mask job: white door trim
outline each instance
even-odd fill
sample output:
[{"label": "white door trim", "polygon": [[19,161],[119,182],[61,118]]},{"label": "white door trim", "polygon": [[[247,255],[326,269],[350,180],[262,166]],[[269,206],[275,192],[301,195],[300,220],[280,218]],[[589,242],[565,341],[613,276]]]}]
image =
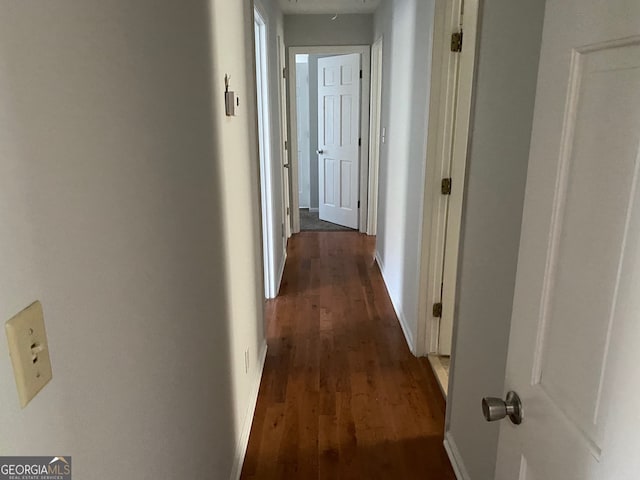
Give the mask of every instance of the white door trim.
[{"label": "white door trim", "polygon": [[381,113],[382,91],[382,75],[383,71],[382,67],[383,57],[383,36],[381,36],[372,44],[371,57],[371,79],[370,126],[369,130],[370,134],[369,145],[369,161],[367,217],[367,234],[373,236],[377,234],[378,181],[379,169],[380,146]]},{"label": "white door trim", "polygon": [[[300,54],[335,55],[356,53],[361,55],[361,67],[363,74],[361,93],[361,105],[360,134],[363,146],[369,145],[370,73],[370,55],[371,47],[367,45],[353,45],[351,46],[338,46],[288,47],[287,64],[288,96],[289,100],[288,111],[289,140],[290,138],[289,155],[291,192],[298,192],[297,121],[295,55]],[[359,197],[360,201],[359,224],[359,231],[363,233],[367,232],[367,216],[369,173],[369,151],[366,147],[360,149],[360,188]],[[290,194],[292,233],[300,233],[299,201],[296,194]]]},{"label": "white door trim", "polygon": [[[288,163],[286,144],[288,144],[287,129],[287,103],[286,99],[287,93],[286,79],[282,78],[281,73],[285,67],[286,63],[286,52],[283,39],[284,33],[279,26],[276,37],[277,45],[278,77],[278,92],[280,104],[280,131],[281,135],[280,140],[282,180],[282,215],[284,226],[284,237],[283,242],[284,258],[286,258],[287,250],[287,241],[291,236],[292,232],[291,227],[291,220],[290,213],[286,213],[288,208],[290,211],[290,198],[291,186],[290,173],[288,169],[283,166]],[[284,269],[284,259],[282,267]]]},{"label": "white door trim", "polygon": [[271,149],[271,134],[269,116],[270,109],[269,100],[267,51],[266,38],[266,23],[263,14],[256,5],[254,9],[255,56],[257,91],[257,102],[260,172],[262,213],[263,261],[265,289],[265,298],[272,298],[276,297],[275,258],[273,241],[273,213],[271,200],[273,193],[271,188],[272,184],[271,165],[272,160]]},{"label": "white door trim", "polygon": [[[442,301],[452,317],[456,299],[450,295],[443,299],[442,283],[447,282],[447,292],[456,292],[457,265],[464,193],[466,187],[465,176],[475,65],[479,0],[464,0],[463,48],[461,53],[451,53],[450,48],[451,33],[459,31],[459,15],[461,0],[441,0],[436,2],[429,113],[428,145],[424,197],[422,250],[419,282],[420,294],[418,332],[416,349],[419,356],[438,352],[439,320],[432,315],[432,305]],[[449,177],[453,179],[451,196],[441,195],[441,180]],[[459,65],[454,69],[451,61],[452,55],[459,56]],[[445,251],[447,256],[445,270]]]},{"label": "white door trim", "polygon": [[297,127],[302,129],[301,136],[299,143],[298,158],[299,176],[299,192],[298,192],[300,208],[310,208],[310,125],[310,111],[309,96],[310,92],[309,79],[309,62],[296,63],[297,89],[297,98],[303,98],[302,102],[297,104],[298,112],[298,123]]}]

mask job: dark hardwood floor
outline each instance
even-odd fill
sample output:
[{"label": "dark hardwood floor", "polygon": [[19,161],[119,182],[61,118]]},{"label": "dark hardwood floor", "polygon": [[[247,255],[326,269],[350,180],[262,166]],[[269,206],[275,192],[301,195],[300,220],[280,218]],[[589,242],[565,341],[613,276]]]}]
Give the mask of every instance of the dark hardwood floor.
[{"label": "dark hardwood floor", "polygon": [[408,349],[373,256],[375,239],[353,232],[305,232],[291,238],[280,296],[267,304],[268,352],[242,475],[243,479],[456,479],[442,445],[445,403],[426,359],[415,358]]}]

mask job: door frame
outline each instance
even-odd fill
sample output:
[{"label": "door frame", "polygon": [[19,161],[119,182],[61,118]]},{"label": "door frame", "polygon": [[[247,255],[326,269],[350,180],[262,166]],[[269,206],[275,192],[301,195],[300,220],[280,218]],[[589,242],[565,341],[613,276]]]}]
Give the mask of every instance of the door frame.
[{"label": "door frame", "polygon": [[[299,114],[302,106],[298,104],[298,99],[301,97],[306,100],[306,112],[302,109],[303,114],[306,113],[303,117],[297,116],[297,127],[301,126],[310,133],[310,117],[309,112],[310,108],[309,99],[310,95],[308,78],[309,68],[309,61],[295,64],[296,72],[296,81],[301,80],[296,86],[296,100]],[[305,193],[301,180],[305,175],[299,175],[298,180],[299,191],[298,194],[300,208],[310,208],[310,185]],[[305,149],[303,148],[298,151],[298,164],[299,174],[303,174],[302,164],[307,162],[302,162],[302,159],[305,159]],[[306,156],[310,157],[310,139],[305,139],[302,135],[303,143],[298,138],[298,147],[306,145]],[[301,79],[299,74],[301,68],[305,68],[305,75]],[[304,197],[305,205],[302,206],[301,197]],[[308,157],[308,167],[310,170],[310,159]]]},{"label": "door frame", "polygon": [[[369,145],[370,74],[370,57],[371,47],[367,45],[352,45],[348,46],[292,46],[288,47],[287,63],[286,67],[288,87],[288,114],[289,140],[288,151],[289,155],[290,197],[292,229],[292,233],[300,233],[299,199],[297,195],[298,191],[298,155],[296,85],[295,56],[299,54],[324,55],[360,54],[363,75],[361,89],[360,137],[364,146]],[[359,232],[367,233],[369,170],[369,149],[360,147],[360,169],[359,192],[360,205],[359,220]]]},{"label": "door frame", "polygon": [[274,217],[271,199],[273,195],[272,187],[272,163],[270,113],[267,50],[267,23],[264,14],[255,4],[254,9],[254,49],[255,55],[258,129],[259,149],[258,147],[259,160],[262,212],[263,259],[265,292],[265,298],[274,298],[277,294],[275,271],[275,245],[273,245],[273,221]]},{"label": "door frame", "polygon": [[379,173],[381,120],[383,67],[382,69],[383,58],[384,38],[381,36],[375,40],[372,46],[371,53],[371,87],[369,141],[369,161],[367,217],[367,226],[366,231],[367,235],[375,236],[377,232],[378,185]]},{"label": "door frame", "polygon": [[[422,252],[420,264],[419,291],[427,294],[420,295],[417,343],[416,347],[418,356],[438,352],[438,345],[440,320],[433,316],[432,307],[437,302],[447,302],[454,320],[453,330],[455,334],[455,296],[458,273],[458,257],[462,224],[463,203],[466,186],[465,176],[472,110],[479,11],[479,0],[438,0],[435,7],[434,34],[429,111],[426,172],[422,232]],[[460,53],[457,74],[452,71],[450,63],[451,54],[450,47],[451,33],[459,31],[460,26],[452,9],[464,9],[463,24],[463,47]],[[454,179],[451,194],[447,196],[441,195],[441,180],[449,177]],[[449,292],[454,292],[453,298],[443,298],[442,281],[450,282]],[[454,365],[454,356],[452,351],[449,379],[450,386]],[[448,266],[444,269],[445,251],[448,252]],[[458,85],[452,91],[450,85]]]},{"label": "door frame", "polygon": [[[287,90],[286,79],[279,74],[286,68],[286,49],[284,45],[284,31],[278,28],[276,41],[277,43],[278,81],[278,92],[280,104],[280,150],[281,154],[282,198],[283,219],[284,229],[284,256],[286,260],[287,248],[287,242],[292,233],[291,228],[290,207],[291,196],[290,192],[292,187],[288,169],[284,166],[288,164],[287,154],[288,138],[288,127]],[[284,260],[283,262],[280,274],[280,281],[284,271]]]}]

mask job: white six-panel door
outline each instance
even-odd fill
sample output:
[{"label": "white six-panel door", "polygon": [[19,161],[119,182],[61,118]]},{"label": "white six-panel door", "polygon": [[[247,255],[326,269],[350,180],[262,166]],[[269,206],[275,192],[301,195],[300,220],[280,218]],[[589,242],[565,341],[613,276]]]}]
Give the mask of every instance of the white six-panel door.
[{"label": "white six-panel door", "polygon": [[319,202],[319,213],[320,219],[355,229],[358,228],[359,177],[360,173],[359,161],[360,89],[360,54],[351,54],[318,59],[318,136]]},{"label": "white six-panel door", "polygon": [[512,322],[505,390],[514,390],[523,398],[524,422],[518,427],[502,419],[496,477],[501,480],[628,480],[640,478],[640,192],[638,188],[640,129],[640,2],[636,0],[547,0],[545,20]]}]

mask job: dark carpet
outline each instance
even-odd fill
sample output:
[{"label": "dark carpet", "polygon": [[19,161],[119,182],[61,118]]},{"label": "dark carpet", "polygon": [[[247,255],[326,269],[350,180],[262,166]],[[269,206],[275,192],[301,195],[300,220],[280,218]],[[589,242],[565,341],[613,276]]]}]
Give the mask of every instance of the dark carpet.
[{"label": "dark carpet", "polygon": [[309,209],[300,209],[300,231],[352,231],[356,230],[332,223],[324,221],[319,219],[319,212],[310,212]]}]

